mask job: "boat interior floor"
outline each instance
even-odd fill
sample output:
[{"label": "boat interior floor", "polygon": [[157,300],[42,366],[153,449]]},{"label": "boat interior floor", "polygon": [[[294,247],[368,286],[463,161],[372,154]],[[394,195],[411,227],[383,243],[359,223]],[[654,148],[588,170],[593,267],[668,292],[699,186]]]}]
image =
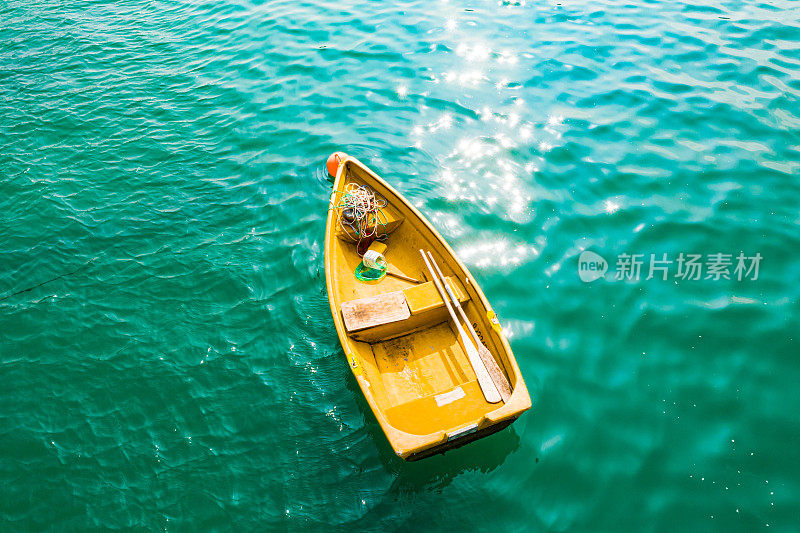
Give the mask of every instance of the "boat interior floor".
[{"label": "boat interior floor", "polygon": [[366,357],[367,374],[375,377],[370,381],[376,399],[386,407],[385,414],[390,423],[398,429],[414,434],[427,434],[441,428],[443,423],[459,420],[470,421],[485,411],[486,404],[472,368],[452,329],[446,321],[413,333],[388,340],[371,344],[372,360]]}]

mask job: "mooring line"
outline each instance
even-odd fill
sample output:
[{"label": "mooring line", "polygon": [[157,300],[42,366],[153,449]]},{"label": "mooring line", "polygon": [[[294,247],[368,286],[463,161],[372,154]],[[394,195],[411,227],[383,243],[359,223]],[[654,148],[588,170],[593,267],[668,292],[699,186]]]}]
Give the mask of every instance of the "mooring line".
[{"label": "mooring line", "polygon": [[95,260],[100,256],[89,259],[89,260],[75,270],[71,272],[65,273],[58,276],[35,285],[18,291],[7,295],[3,297],[0,297],[0,301],[3,301],[23,293],[31,291],[37,288],[57,280],[76,273],[84,269],[88,266]]}]

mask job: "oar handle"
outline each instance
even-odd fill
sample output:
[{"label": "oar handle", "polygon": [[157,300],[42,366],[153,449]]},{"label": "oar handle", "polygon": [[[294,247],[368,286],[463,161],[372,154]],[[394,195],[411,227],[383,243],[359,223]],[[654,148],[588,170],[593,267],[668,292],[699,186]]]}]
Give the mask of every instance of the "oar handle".
[{"label": "oar handle", "polygon": [[446,289],[452,300],[454,305],[458,310],[473,338],[476,343],[481,343],[480,338],[467,317],[465,312],[462,307],[458,298],[455,294],[450,285],[449,280],[447,280],[430,252],[426,252],[431,262],[444,284]]},{"label": "oar handle", "polygon": [[460,333],[465,333],[459,322],[451,305],[443,287],[440,283],[424,251],[420,249],[420,253],[431,275],[434,284],[443,300],[452,320]]},{"label": "oar handle", "polygon": [[448,281],[443,275],[436,264],[434,263],[436,269],[443,281],[446,290],[457,307],[460,307],[460,303],[457,297],[453,291]]}]

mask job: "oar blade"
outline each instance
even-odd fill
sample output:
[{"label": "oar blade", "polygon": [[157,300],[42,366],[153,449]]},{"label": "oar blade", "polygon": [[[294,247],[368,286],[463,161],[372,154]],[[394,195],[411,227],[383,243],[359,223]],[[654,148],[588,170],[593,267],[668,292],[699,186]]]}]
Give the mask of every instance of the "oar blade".
[{"label": "oar blade", "polygon": [[508,401],[512,392],[511,385],[494,358],[487,348],[481,343],[478,344],[478,355],[483,362],[493,382],[500,394],[504,403]]},{"label": "oar blade", "polygon": [[481,389],[487,402],[490,403],[497,403],[501,401],[502,397],[494,383],[491,375],[483,362],[479,351],[464,332],[461,339],[464,348],[470,361]]}]

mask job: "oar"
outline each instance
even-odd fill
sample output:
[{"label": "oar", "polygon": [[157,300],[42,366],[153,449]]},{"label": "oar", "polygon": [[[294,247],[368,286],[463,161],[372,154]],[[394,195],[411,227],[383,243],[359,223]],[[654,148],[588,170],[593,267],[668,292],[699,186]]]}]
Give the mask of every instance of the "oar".
[{"label": "oar", "polygon": [[504,402],[507,402],[511,395],[512,390],[509,382],[503,373],[495,359],[480,339],[462,307],[459,300],[430,252],[427,253],[436,271],[441,278],[445,288],[452,300],[453,304],[459,313],[476,344],[479,354]]},{"label": "oar", "polygon": [[500,401],[501,397],[480,357],[476,348],[472,343],[461,325],[449,303],[448,296],[438,279],[424,251],[420,249],[419,251],[426,265],[436,287],[458,332],[462,346],[476,375],[478,383],[485,398],[488,403],[496,403]]}]

